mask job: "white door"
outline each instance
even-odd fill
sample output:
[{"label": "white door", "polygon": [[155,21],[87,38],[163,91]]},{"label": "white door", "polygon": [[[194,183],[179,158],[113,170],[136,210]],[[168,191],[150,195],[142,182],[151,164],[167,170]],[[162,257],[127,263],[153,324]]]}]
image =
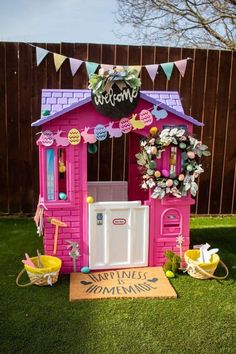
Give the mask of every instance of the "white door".
[{"label": "white door", "polygon": [[89,205],[89,265],[90,269],[108,269],[147,266],[148,264],[148,250],[149,228],[149,206],[141,206],[141,202],[102,202],[94,203]]}]

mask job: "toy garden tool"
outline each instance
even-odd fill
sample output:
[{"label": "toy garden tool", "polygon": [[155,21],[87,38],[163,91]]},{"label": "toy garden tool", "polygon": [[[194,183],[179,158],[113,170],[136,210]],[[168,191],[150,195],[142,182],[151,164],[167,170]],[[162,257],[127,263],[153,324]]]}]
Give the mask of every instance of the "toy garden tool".
[{"label": "toy garden tool", "polygon": [[53,254],[55,255],[57,251],[58,232],[60,226],[61,227],[67,227],[67,224],[57,219],[53,218],[49,218],[48,221],[53,225],[55,225],[54,243]]},{"label": "toy garden tool", "polygon": [[77,259],[80,255],[78,247],[78,243],[77,242],[69,241],[71,240],[66,240],[66,241],[69,245],[68,244],[67,249],[70,249],[69,254],[71,258],[72,256],[73,262],[73,271],[76,272],[76,261]]}]

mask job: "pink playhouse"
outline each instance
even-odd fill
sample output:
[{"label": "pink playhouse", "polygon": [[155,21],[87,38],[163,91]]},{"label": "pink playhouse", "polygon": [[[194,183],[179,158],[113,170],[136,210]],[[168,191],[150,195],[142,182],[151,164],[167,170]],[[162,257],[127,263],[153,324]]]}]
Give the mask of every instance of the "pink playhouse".
[{"label": "pink playhouse", "polygon": [[[103,115],[96,110],[92,102],[90,90],[58,90],[44,89],[42,93],[42,117],[31,125],[41,127],[41,134],[38,140],[40,172],[40,186],[39,207],[44,221],[43,240],[45,254],[58,256],[62,261],[62,273],[78,272],[84,266],[92,270],[99,269],[112,269],[164,265],[164,251],[169,250],[179,253],[176,240],[181,234],[183,252],[189,248],[189,229],[190,207],[194,202],[190,192],[194,195],[197,187],[192,172],[194,168],[195,177],[203,171],[192,162],[195,155],[198,141],[191,141],[192,151],[186,151],[186,132],[192,133],[193,125],[201,126],[202,124],[190,116],[185,115],[177,92],[141,91],[138,103],[131,114],[126,117],[114,120]],[[87,160],[88,148],[96,150],[96,141],[100,140],[101,144],[104,139],[118,138],[123,134],[127,134],[129,143],[128,158],[128,181],[87,181]],[[72,242],[77,245],[78,257],[73,259],[69,246]],[[186,193],[178,194],[178,183],[185,185]],[[187,160],[188,165],[184,167],[188,174],[182,175],[183,165]]]}]

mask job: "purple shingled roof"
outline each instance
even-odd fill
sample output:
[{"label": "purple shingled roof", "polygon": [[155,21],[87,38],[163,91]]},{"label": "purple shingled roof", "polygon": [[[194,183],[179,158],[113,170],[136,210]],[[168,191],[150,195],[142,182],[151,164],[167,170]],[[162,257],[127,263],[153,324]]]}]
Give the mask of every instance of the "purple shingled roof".
[{"label": "purple shingled roof", "polygon": [[[50,115],[46,116],[43,116],[38,120],[33,123],[32,122],[32,126],[39,126],[60,116],[63,114],[81,106],[91,101],[91,91],[89,90],[48,89],[43,89],[42,92],[42,97],[41,114],[46,110],[50,110]],[[187,115],[185,115],[183,109],[178,92],[174,91],[141,91],[140,97],[147,101],[151,103],[156,104],[162,108],[196,125],[201,126],[204,124],[199,122],[195,119]]]}]

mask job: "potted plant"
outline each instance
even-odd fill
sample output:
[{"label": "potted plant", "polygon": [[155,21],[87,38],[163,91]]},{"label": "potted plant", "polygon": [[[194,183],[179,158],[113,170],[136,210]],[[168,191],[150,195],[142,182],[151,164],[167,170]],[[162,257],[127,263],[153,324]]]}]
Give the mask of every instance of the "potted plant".
[{"label": "potted plant", "polygon": [[102,67],[97,74],[90,75],[89,82],[89,87],[92,91],[92,100],[95,107],[100,113],[111,118],[121,118],[131,113],[137,105],[139,98],[139,91],[141,84],[140,78],[138,77],[139,73],[134,67],[128,67],[116,66],[109,70],[105,71]]}]

